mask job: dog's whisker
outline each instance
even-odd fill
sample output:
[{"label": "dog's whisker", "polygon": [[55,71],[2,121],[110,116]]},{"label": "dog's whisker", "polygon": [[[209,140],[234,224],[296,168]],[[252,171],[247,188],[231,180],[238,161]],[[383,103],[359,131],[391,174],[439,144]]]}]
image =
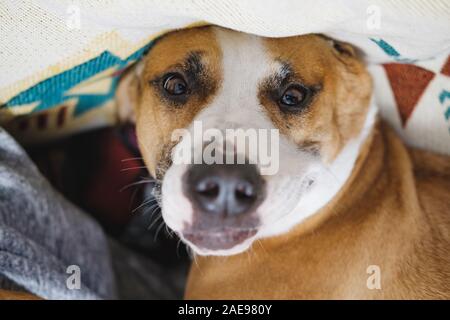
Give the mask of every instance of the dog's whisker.
[{"label": "dog's whisker", "polygon": [[153,203],[151,207],[147,208],[150,210],[155,209],[153,208],[159,207],[159,205],[157,199],[154,199],[154,198],[149,202],[150,203],[148,204]]},{"label": "dog's whisker", "polygon": [[266,249],[263,245],[261,240],[259,238],[258,240],[257,238],[256,243],[258,243],[261,248],[264,252],[266,254],[267,254],[267,250]]},{"label": "dog's whisker", "polygon": [[123,162],[135,160],[141,160],[144,158],[142,157],[132,157],[130,158],[126,158],[121,160],[121,162]]},{"label": "dog's whisker", "polygon": [[180,251],[179,253],[180,246],[182,241],[180,237],[178,241],[177,240],[176,250],[177,258],[180,258]]},{"label": "dog's whisker", "polygon": [[149,212],[150,210],[150,217],[149,219],[151,220],[154,214],[154,213],[158,211],[159,207],[158,203],[155,203],[151,205],[148,209]]},{"label": "dog's whisker", "polygon": [[134,167],[124,168],[120,170],[121,172],[126,171],[133,170],[144,169],[148,167],[145,166],[137,166],[139,167]]},{"label": "dog's whisker", "polygon": [[195,254],[196,253],[192,251],[194,250],[188,250],[191,251],[192,255],[191,260],[192,258],[198,270],[200,270],[200,267],[198,263],[197,258]]},{"label": "dog's whisker", "polygon": [[150,219],[152,219],[155,213],[160,214],[161,214],[161,209],[158,203],[155,203],[152,207],[150,215]]},{"label": "dog's whisker", "polygon": [[147,229],[150,230],[158,221],[158,220],[162,218],[162,215],[159,216],[151,223]]},{"label": "dog's whisker", "polygon": [[255,249],[252,248],[254,247],[254,243],[253,242],[250,248],[250,249],[253,249],[253,250],[251,250],[251,253],[255,259],[259,259],[259,256],[256,249]]},{"label": "dog's whisker", "polygon": [[158,203],[156,201],[148,210],[147,212],[150,212],[150,216],[149,219],[152,219],[156,212],[157,215],[161,215],[161,209]]},{"label": "dog's whisker", "polygon": [[138,210],[146,205],[147,205],[153,202],[154,201],[156,200],[153,198],[151,198],[144,201],[144,202],[134,209],[133,208],[132,213],[136,212]]},{"label": "dog's whisker", "polygon": [[162,220],[162,221],[158,227],[155,233],[155,235],[153,241],[156,242],[158,235],[164,226],[165,224],[164,220]]},{"label": "dog's whisker", "polygon": [[127,185],[123,187],[118,191],[121,192],[122,192],[127,189],[133,186],[134,186],[142,184],[152,183],[154,181],[152,180],[143,180],[135,182],[134,182]]},{"label": "dog's whisker", "polygon": [[161,211],[159,207],[155,207],[152,212],[152,218],[153,220],[153,216],[154,216],[162,217]]},{"label": "dog's whisker", "polygon": [[250,249],[252,248],[247,248],[249,249],[245,251],[246,256],[247,260],[247,262],[250,266],[251,262],[251,255],[250,251],[251,251]]},{"label": "dog's whisker", "polygon": [[167,225],[166,223],[165,228],[165,230],[167,234],[168,234],[170,238],[173,238],[174,234],[175,233],[171,230],[170,229]]},{"label": "dog's whisker", "polygon": [[128,209],[131,210],[133,209],[131,209],[135,200],[137,192],[138,192],[138,189],[134,189],[131,195],[129,202]]}]

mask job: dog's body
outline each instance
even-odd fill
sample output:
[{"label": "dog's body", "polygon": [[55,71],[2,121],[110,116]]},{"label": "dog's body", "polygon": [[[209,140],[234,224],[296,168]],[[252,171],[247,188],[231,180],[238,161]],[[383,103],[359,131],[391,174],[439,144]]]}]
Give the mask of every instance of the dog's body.
[{"label": "dog's body", "polygon": [[[370,77],[351,46],[316,35],[277,39],[261,38],[215,27],[202,27],[171,33],[158,41],[141,64],[123,80],[118,92],[120,105],[130,107],[125,114],[136,120],[138,140],[146,164],[153,176],[160,180],[161,202],[164,220],[199,256],[193,265],[186,293],[186,298],[450,298],[450,166],[448,158],[422,154],[407,149],[387,126],[378,122],[373,101]],[[174,130],[185,127],[190,134],[196,121],[219,132],[232,128],[276,130],[280,132],[279,169],[275,175],[263,176],[259,164],[174,164],[174,156],[188,139],[184,136],[175,141],[171,138]],[[194,132],[193,149],[200,144],[200,151],[207,149],[203,137],[196,141]],[[235,145],[233,157],[240,156]]]},{"label": "dog's body", "polygon": [[[284,235],[260,240],[250,251],[227,257],[198,257],[192,267],[186,293],[186,298],[221,299],[380,299],[413,299],[450,298],[450,203],[449,199],[450,181],[450,163],[448,158],[407,150],[387,125],[381,125],[376,128],[372,138],[363,149],[351,177],[336,197],[316,214]],[[374,275],[380,277],[379,285],[372,283]]]}]

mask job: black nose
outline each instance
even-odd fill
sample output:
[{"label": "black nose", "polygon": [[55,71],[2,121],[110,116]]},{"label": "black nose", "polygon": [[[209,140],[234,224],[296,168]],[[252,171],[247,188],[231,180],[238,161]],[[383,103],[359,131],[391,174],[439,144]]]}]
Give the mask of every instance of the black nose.
[{"label": "black nose", "polygon": [[258,171],[256,166],[251,164],[200,164],[196,165],[192,165],[187,174],[184,182],[185,192],[194,204],[203,212],[213,214],[227,216],[237,216],[252,211],[263,197],[264,187],[263,189],[264,181]]}]

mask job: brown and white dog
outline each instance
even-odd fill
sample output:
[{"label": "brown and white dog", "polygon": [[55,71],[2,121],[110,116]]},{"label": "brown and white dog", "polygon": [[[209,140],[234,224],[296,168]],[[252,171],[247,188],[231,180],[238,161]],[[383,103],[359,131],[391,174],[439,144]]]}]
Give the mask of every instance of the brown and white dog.
[{"label": "brown and white dog", "polygon": [[[407,149],[387,125],[378,120],[376,107],[372,98],[372,83],[364,64],[351,46],[319,35],[309,35],[277,39],[260,37],[211,26],[175,31],[159,39],[142,62],[126,75],[118,90],[118,99],[123,115],[135,119],[140,148],[149,171],[160,183],[160,201],[164,220],[195,252],[196,260],[191,269],[186,292],[186,298],[345,298],[450,298],[450,162],[448,158]],[[243,164],[174,163],[174,158],[187,136],[174,141],[173,132],[182,127],[192,134],[197,121],[204,128],[223,132],[228,129],[266,129],[279,131],[278,162],[276,174],[262,175],[259,165],[246,160]],[[193,149],[192,158],[198,158],[206,147],[204,137],[194,137],[191,143],[202,147]]]}]

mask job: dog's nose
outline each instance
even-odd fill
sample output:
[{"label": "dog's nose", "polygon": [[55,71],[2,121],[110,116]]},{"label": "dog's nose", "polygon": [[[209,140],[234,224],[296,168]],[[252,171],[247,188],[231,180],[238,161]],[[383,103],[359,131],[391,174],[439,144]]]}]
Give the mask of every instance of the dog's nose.
[{"label": "dog's nose", "polygon": [[251,164],[200,164],[196,165],[192,165],[187,174],[187,178],[185,182],[185,189],[188,196],[199,209],[203,212],[216,215],[228,216],[235,216],[244,214],[252,211],[263,195],[263,186],[264,182],[258,171],[256,166]]}]

